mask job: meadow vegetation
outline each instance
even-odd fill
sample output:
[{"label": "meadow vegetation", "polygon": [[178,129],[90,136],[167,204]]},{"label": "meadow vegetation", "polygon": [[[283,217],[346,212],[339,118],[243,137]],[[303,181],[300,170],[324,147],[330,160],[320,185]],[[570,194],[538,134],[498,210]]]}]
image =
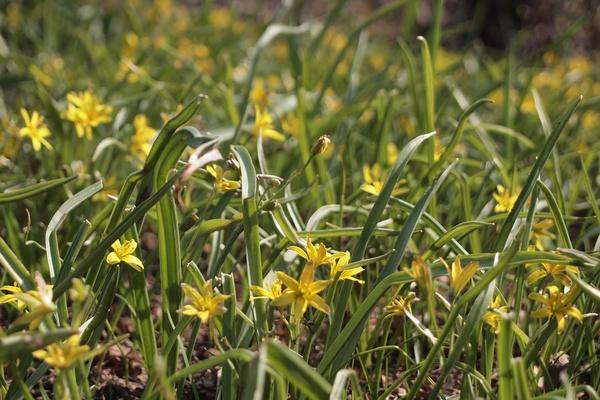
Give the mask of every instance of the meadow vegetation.
[{"label": "meadow vegetation", "polygon": [[444,1],[434,0],[431,29],[423,37],[410,30],[393,39],[372,29],[380,20],[401,15],[407,27],[412,26],[418,1],[390,0],[369,15],[347,15],[345,0],[333,1],[322,18],[301,20],[293,2],[285,2],[267,19],[255,19],[215,4],[133,0],[129,1],[7,1],[0,6],[0,399],[182,398],[261,399],[419,398],[554,399],[599,398],[600,376],[600,219],[599,196],[600,68],[595,54],[570,54],[567,41],[524,58],[516,47],[500,57],[473,43],[456,52],[443,47],[448,33],[440,24]]}]

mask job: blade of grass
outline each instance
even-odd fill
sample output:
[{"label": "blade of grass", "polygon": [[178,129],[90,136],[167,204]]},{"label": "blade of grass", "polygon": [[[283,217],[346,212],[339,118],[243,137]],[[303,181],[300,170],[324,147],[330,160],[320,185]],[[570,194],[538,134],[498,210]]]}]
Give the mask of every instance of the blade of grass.
[{"label": "blade of grass", "polygon": [[554,216],[554,221],[559,235],[558,236],[559,240],[558,241],[559,246],[570,248],[573,248],[568,232],[568,228],[567,227],[560,208],[551,190],[540,180],[538,180],[537,185],[543,192],[553,216]]},{"label": "blade of grass", "polygon": [[103,187],[102,181],[98,181],[82,190],[66,201],[56,211],[48,224],[45,234],[46,253],[48,264],[51,282],[54,282],[56,274],[60,271],[60,258],[57,239],[56,232],[62,224],[69,213],[100,191]]},{"label": "blade of grass", "polygon": [[27,186],[23,188],[7,191],[0,193],[0,204],[5,204],[17,201],[21,201],[49,191],[56,188],[64,185],[76,179],[77,175],[68,177],[55,179]]},{"label": "blade of grass", "polygon": [[299,355],[288,348],[282,345],[272,341],[268,341],[263,345],[266,346],[268,363],[280,374],[284,376],[297,388],[301,390],[304,395],[312,399],[318,400],[328,398],[331,391],[331,385],[305,361]]},{"label": "blade of grass", "polygon": [[179,370],[168,378],[168,382],[172,384],[193,375],[222,364],[229,360],[238,360],[246,363],[251,361],[254,353],[246,349],[231,349],[217,355],[215,355],[207,359],[191,365],[190,366]]},{"label": "blade of grass", "polygon": [[551,135],[549,136],[540,152],[523,188],[520,193],[514,205],[502,226],[501,230],[491,247],[497,251],[504,247],[512,230],[520,212],[532,191],[538,179],[544,165],[559,137],[565,127],[567,122],[576,109],[582,98],[580,95],[576,100],[571,103],[567,110],[559,120]]}]

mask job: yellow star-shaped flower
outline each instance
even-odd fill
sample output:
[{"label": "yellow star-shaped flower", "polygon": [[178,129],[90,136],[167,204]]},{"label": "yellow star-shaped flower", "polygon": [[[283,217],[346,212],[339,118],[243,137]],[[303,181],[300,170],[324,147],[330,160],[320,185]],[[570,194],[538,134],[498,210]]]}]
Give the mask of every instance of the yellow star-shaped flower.
[{"label": "yellow star-shaped flower", "polygon": [[71,366],[75,362],[91,351],[89,345],[80,345],[80,335],[74,335],[62,343],[54,343],[43,349],[32,352],[34,357],[41,359],[51,366],[60,370],[64,370]]},{"label": "yellow star-shaped flower", "polygon": [[123,262],[127,264],[137,271],[142,271],[144,268],[142,261],[137,257],[133,255],[137,246],[136,241],[132,239],[130,240],[126,240],[122,243],[117,239],[111,246],[113,250],[111,253],[109,253],[106,259],[107,263],[113,265]]},{"label": "yellow star-shaped flower", "polygon": [[276,306],[282,306],[293,303],[294,310],[299,321],[306,311],[309,305],[322,312],[329,313],[329,307],[323,298],[319,296],[319,293],[326,289],[331,282],[330,280],[322,280],[314,281],[314,275],[316,266],[310,265],[306,265],[302,272],[299,280],[296,280],[285,273],[280,271],[277,272],[278,279],[283,282],[286,288],[279,297],[272,301],[272,304]]},{"label": "yellow star-shaped flower", "polygon": [[211,281],[206,281],[203,287],[198,290],[185,283],[182,283],[182,288],[187,300],[190,303],[183,306],[180,311],[183,315],[194,316],[198,317],[202,323],[205,323],[215,316],[221,315],[227,310],[222,303],[231,296],[229,295],[215,294],[212,285]]},{"label": "yellow star-shaped flower", "polygon": [[52,145],[45,139],[51,135],[51,134],[44,121],[44,118],[36,111],[32,112],[31,117],[24,108],[21,108],[20,112],[24,122],[25,126],[19,130],[19,135],[23,137],[25,136],[30,138],[34,151],[39,152],[42,146],[46,147],[49,151],[53,149]]}]

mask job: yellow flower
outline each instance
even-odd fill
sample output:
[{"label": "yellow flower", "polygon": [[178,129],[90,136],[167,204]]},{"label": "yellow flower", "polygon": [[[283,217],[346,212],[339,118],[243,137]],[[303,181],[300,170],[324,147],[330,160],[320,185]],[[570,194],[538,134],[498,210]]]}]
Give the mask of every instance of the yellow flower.
[{"label": "yellow flower", "polygon": [[118,180],[115,176],[111,176],[107,177],[104,177],[103,180],[104,185],[102,190],[92,197],[92,201],[107,202],[112,199],[116,199],[118,195],[120,187]]},{"label": "yellow flower", "polygon": [[460,61],[461,58],[459,54],[439,47],[436,59],[436,64],[435,69],[441,71],[446,69],[450,67],[456,63]]},{"label": "yellow flower", "polygon": [[541,266],[543,268],[536,269],[528,275],[527,280],[527,285],[532,285],[542,279],[547,277],[551,277],[566,286],[568,286],[572,283],[567,273],[570,272],[574,274],[578,274],[580,270],[576,267],[571,265],[567,265],[551,263],[542,263]]},{"label": "yellow flower", "polygon": [[582,117],[581,121],[582,125],[585,129],[594,129],[600,126],[600,114],[596,112],[591,111],[587,111]]},{"label": "yellow flower", "polygon": [[299,124],[298,119],[295,113],[288,113],[283,119],[281,122],[281,126],[283,131],[293,136],[297,136],[299,131]]},{"label": "yellow flower", "polygon": [[271,115],[268,111],[264,110],[257,106],[255,106],[255,125],[252,131],[253,135],[257,136],[261,135],[265,138],[272,139],[278,141],[285,141],[285,136],[279,132],[274,129],[273,124],[273,120]]},{"label": "yellow flower", "polygon": [[475,262],[471,262],[466,265],[463,270],[460,259],[458,255],[454,260],[451,269],[448,265],[444,259],[440,259],[447,269],[449,274],[451,287],[454,293],[458,294],[467,286],[474,275],[477,271],[479,267],[479,263]]},{"label": "yellow flower", "polygon": [[270,285],[266,284],[265,287],[255,286],[257,285],[251,285],[250,290],[257,296],[253,296],[252,299],[265,299],[274,300],[281,296],[282,292],[282,282],[278,279],[274,279]]},{"label": "yellow flower", "polygon": [[50,136],[50,131],[44,122],[44,118],[36,111],[32,112],[31,117],[24,108],[21,108],[20,112],[24,122],[25,126],[19,130],[19,135],[23,137],[26,136],[30,138],[33,148],[36,152],[41,150],[42,145],[49,150],[52,150],[52,146],[45,138]]},{"label": "yellow flower", "polygon": [[543,295],[539,293],[530,293],[529,298],[541,304],[541,308],[533,311],[531,315],[536,318],[543,318],[552,317],[556,318],[558,329],[558,334],[561,334],[565,328],[565,320],[567,316],[569,316],[582,323],[583,315],[579,309],[572,305],[574,292],[572,290],[565,294],[560,291],[557,287],[552,285],[546,288],[548,295]]},{"label": "yellow flower", "polygon": [[41,359],[51,366],[60,370],[64,370],[71,366],[75,362],[80,359],[90,351],[90,347],[87,345],[80,345],[80,335],[74,335],[62,343],[54,343],[43,349],[32,352],[34,357]]},{"label": "yellow flower", "polygon": [[152,139],[155,134],[155,130],[148,125],[148,121],[145,115],[137,115],[134,119],[133,123],[135,130],[131,145],[131,149],[134,154],[141,159],[145,159],[149,153],[152,145],[151,143]]},{"label": "yellow flower", "polygon": [[311,239],[307,237],[307,243],[305,249],[298,246],[293,245],[288,247],[288,250],[294,251],[296,253],[307,261],[307,265],[317,267],[320,265],[330,262],[330,260],[334,258],[334,255],[328,254],[328,249],[325,245],[321,243],[317,243],[316,246],[312,244]]},{"label": "yellow flower", "polygon": [[568,61],[568,66],[569,70],[574,71],[582,72],[583,73],[589,71],[592,65],[589,60],[585,57],[579,56],[574,56],[576,57],[571,57]]},{"label": "yellow flower", "polygon": [[552,66],[558,63],[559,62],[561,58],[556,52],[549,51],[545,53],[544,53],[542,58],[546,66]]},{"label": "yellow flower", "polygon": [[419,287],[427,292],[431,289],[432,283],[431,273],[429,268],[424,259],[420,256],[417,256],[412,260],[410,269],[404,269],[416,282],[419,286]]},{"label": "yellow flower", "polygon": [[122,244],[118,238],[111,246],[114,251],[109,253],[106,259],[107,263],[112,265],[117,264],[124,262],[130,266],[137,271],[142,271],[144,268],[142,261],[140,259],[133,255],[137,246],[136,241],[132,239],[130,240],[125,240]]},{"label": "yellow flower", "polygon": [[140,44],[140,40],[138,36],[133,32],[129,32],[124,35],[124,43],[121,51],[121,55],[125,58],[129,59],[134,57],[136,54]]},{"label": "yellow flower", "polygon": [[411,303],[417,300],[415,292],[409,292],[406,297],[400,296],[396,296],[389,305],[385,306],[384,311],[384,318],[388,318],[396,316],[402,316],[408,313],[412,313],[411,308]]},{"label": "yellow flower", "polygon": [[288,59],[289,55],[288,46],[286,42],[282,40],[278,40],[272,47],[272,52],[275,58],[279,60],[284,60]]},{"label": "yellow flower", "polygon": [[520,111],[524,113],[530,114],[534,114],[537,112],[536,109],[535,102],[532,96],[533,95],[527,95],[523,100],[520,107]]},{"label": "yellow flower", "polygon": [[53,81],[52,77],[42,70],[41,68],[34,64],[30,64],[29,69],[29,71],[32,75],[36,81],[43,85],[48,87],[52,86],[53,82]]},{"label": "yellow flower", "polygon": [[198,317],[202,323],[206,323],[211,318],[215,316],[222,315],[226,310],[223,304],[224,301],[230,297],[230,295],[215,294],[212,285],[211,281],[206,281],[203,287],[198,290],[185,283],[182,283],[182,288],[189,304],[184,305],[180,311],[183,315],[194,316]]},{"label": "yellow flower", "polygon": [[360,284],[364,284],[364,281],[356,278],[354,276],[364,271],[363,267],[344,268],[348,263],[350,259],[350,252],[347,251],[334,254],[333,258],[329,260],[330,272],[329,277],[333,280],[337,275],[340,271],[339,280],[348,280],[357,282]]},{"label": "yellow flower", "polygon": [[386,65],[386,60],[384,56],[379,52],[375,52],[368,57],[368,62],[372,69],[376,71],[380,71],[383,70]]},{"label": "yellow flower", "polygon": [[17,309],[21,311],[25,308],[26,304],[20,300],[15,296],[15,293],[23,293],[21,289],[16,282],[12,285],[5,285],[0,288],[0,292],[8,292],[8,294],[3,294],[0,298],[0,304],[3,304],[15,302]]},{"label": "yellow flower", "polygon": [[544,238],[552,240],[556,238],[555,235],[548,231],[554,224],[553,219],[543,219],[533,225],[531,234],[531,238],[535,243],[535,248],[541,251],[545,250],[544,249]]},{"label": "yellow flower", "polygon": [[3,156],[10,160],[14,160],[16,156],[18,148],[19,143],[18,134],[18,130],[13,121],[6,114],[0,118],[0,156]]},{"label": "yellow flower", "polygon": [[517,194],[513,194],[502,185],[498,184],[497,187],[497,192],[493,194],[493,197],[498,204],[494,207],[495,212],[510,212],[512,209],[518,197],[518,192]]},{"label": "yellow flower", "polygon": [[47,315],[55,311],[56,307],[53,298],[52,285],[47,285],[40,274],[37,272],[34,278],[37,285],[37,290],[31,290],[24,292],[17,290],[13,290],[12,295],[14,297],[7,299],[7,302],[14,301],[18,304],[20,302],[26,306],[29,312],[21,316],[15,321],[15,325],[23,325],[28,324],[30,330],[37,329],[40,324]]},{"label": "yellow flower", "polygon": [[505,305],[503,305],[502,298],[498,294],[490,304],[487,311],[483,316],[483,321],[487,324],[493,329],[497,335],[499,331],[499,323],[501,319],[501,315],[498,313],[505,313],[508,311],[508,307]]},{"label": "yellow flower", "polygon": [[224,29],[228,27],[232,22],[232,16],[230,10],[226,8],[216,8],[212,9],[209,15],[209,23],[214,27],[220,29]]},{"label": "yellow flower", "polygon": [[23,18],[21,7],[19,2],[9,2],[5,10],[6,20],[8,26],[11,30],[15,30],[22,24]]},{"label": "yellow flower", "polygon": [[253,104],[259,108],[263,108],[267,107],[270,102],[269,95],[270,97],[270,92],[265,88],[263,80],[257,77],[254,82],[253,88],[250,94],[250,99]]},{"label": "yellow flower", "polygon": [[402,128],[404,132],[405,133],[409,136],[410,136],[414,133],[416,124],[414,120],[409,116],[402,116],[399,121]]},{"label": "yellow flower", "polygon": [[329,307],[323,298],[318,295],[321,292],[330,284],[330,280],[324,280],[314,281],[314,275],[316,266],[311,264],[307,264],[301,274],[299,281],[280,271],[277,272],[277,277],[285,284],[286,288],[278,298],[272,301],[272,304],[276,306],[282,306],[293,303],[298,320],[300,320],[306,311],[309,305],[322,312],[329,313]]},{"label": "yellow flower", "polygon": [[[383,176],[381,168],[379,164],[375,164],[371,167],[364,165],[363,168],[363,177],[364,183],[360,187],[360,189],[368,193],[376,196],[380,194],[385,182],[385,176]],[[398,186],[407,181],[402,178],[392,192],[392,196],[398,196],[404,193],[408,192],[408,189]]]},{"label": "yellow flower", "polygon": [[220,166],[215,164],[210,164],[206,168],[209,173],[214,179],[214,187],[217,192],[222,193],[233,190],[239,189],[241,185],[240,182],[236,181],[229,180],[224,177],[224,171]]},{"label": "yellow flower", "polygon": [[71,92],[67,94],[68,107],[66,111],[62,113],[62,117],[70,121],[75,125],[77,136],[82,139],[85,135],[88,139],[92,139],[92,128],[96,127],[101,124],[106,123],[110,121],[110,115],[112,111],[112,107],[102,104],[98,98],[90,91],[86,91],[79,93]]},{"label": "yellow flower", "polygon": [[78,278],[72,278],[72,288],[69,289],[69,296],[73,302],[77,302],[81,303],[85,301],[88,297],[89,293],[89,286],[84,284],[82,280]]},{"label": "yellow flower", "polygon": [[325,36],[325,40],[328,45],[334,50],[339,51],[345,46],[347,41],[347,37],[342,33],[338,32],[334,30],[329,30]]},{"label": "yellow flower", "polygon": [[396,163],[398,156],[398,150],[397,146],[393,143],[388,143],[386,148],[387,156],[387,163],[390,167]]},{"label": "yellow flower", "polygon": [[[325,95],[323,100],[326,110],[330,113],[334,113],[338,111],[342,108],[343,103],[332,88],[330,87],[325,91]],[[341,73],[341,68],[344,64],[342,62],[338,68],[338,73]]]}]

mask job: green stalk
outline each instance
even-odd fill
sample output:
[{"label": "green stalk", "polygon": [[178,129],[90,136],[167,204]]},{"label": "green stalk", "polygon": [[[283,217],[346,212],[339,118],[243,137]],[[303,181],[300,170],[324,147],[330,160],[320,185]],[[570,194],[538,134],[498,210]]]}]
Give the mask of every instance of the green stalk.
[{"label": "green stalk", "polygon": [[500,329],[497,344],[497,361],[499,372],[499,387],[498,400],[510,400],[514,398],[513,387],[513,375],[511,365],[511,337],[510,332],[511,318],[508,316],[502,316],[500,323]]},{"label": "green stalk", "polygon": [[[249,153],[246,148],[236,145],[231,148],[239,162],[242,174],[242,209],[244,216],[243,224],[244,228],[246,255],[246,259],[249,281],[249,285],[262,286],[263,274],[262,267],[258,218],[256,178],[256,172]],[[253,301],[253,309],[255,316],[255,327],[258,341],[261,342],[268,328],[268,322],[266,316],[266,303],[263,299]]]}]

